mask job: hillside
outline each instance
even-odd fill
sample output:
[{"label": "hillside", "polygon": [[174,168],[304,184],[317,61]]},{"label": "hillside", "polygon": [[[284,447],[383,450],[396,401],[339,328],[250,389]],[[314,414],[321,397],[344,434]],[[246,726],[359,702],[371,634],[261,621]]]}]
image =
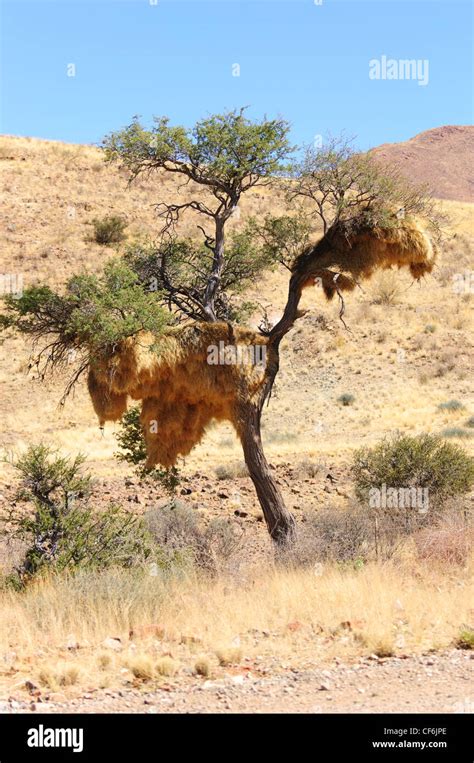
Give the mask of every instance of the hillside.
[{"label": "hillside", "polygon": [[[472,358],[472,295],[453,292],[452,276],[470,268],[472,205],[449,201],[443,205],[451,216],[451,235],[434,274],[418,285],[404,273],[379,276],[347,299],[347,331],[338,318],[338,303],[328,304],[309,289],[303,305],[312,309],[285,341],[281,368],[272,402],[265,414],[266,447],[271,460],[290,472],[281,480],[292,506],[299,509],[331,494],[337,502],[343,500],[349,488],[325,484],[327,467],[341,472],[343,482],[349,452],[362,442],[373,442],[394,429],[439,431],[449,425],[461,425],[471,412],[469,370]],[[73,272],[99,269],[114,250],[89,241],[92,219],[112,213],[124,214],[129,222],[129,238],[153,234],[157,225],[153,204],[164,194],[176,193],[175,179],[163,178],[127,186],[126,177],[104,163],[98,148],[6,136],[0,140],[0,167],[4,192],[0,273],[21,273],[25,286],[43,281],[59,285]],[[65,380],[39,382],[27,372],[29,349],[20,338],[11,336],[1,346],[0,386],[3,416],[0,447],[16,449],[45,438],[71,452],[83,450],[99,473],[113,480],[125,471],[112,457],[116,447],[112,424],[101,434],[82,383],[63,411],[57,408]],[[238,470],[242,450],[229,426],[214,427],[206,439],[186,461],[185,472],[206,471],[207,475],[223,464]],[[269,317],[276,317],[284,305],[288,273],[275,270],[249,297],[271,307]],[[241,225],[247,215],[281,211],[284,207],[278,194],[265,188],[251,193],[242,205]],[[323,463],[321,476],[304,484],[301,498],[291,484],[291,471],[306,457]],[[467,408],[455,414],[437,412],[438,403],[457,397]],[[243,503],[257,513],[252,487],[243,479]],[[336,400],[343,392],[355,395],[352,406],[341,407]],[[212,486],[215,511],[221,511],[222,501],[214,501],[219,489]]]},{"label": "hillside", "polygon": [[[202,443],[180,465],[179,500],[205,528],[219,516],[239,534],[240,543],[217,576],[159,573],[154,569],[102,569],[71,578],[52,577],[19,593],[0,590],[0,651],[4,666],[0,678],[0,711],[87,712],[247,711],[360,712],[468,712],[472,701],[464,695],[470,671],[469,652],[454,648],[469,622],[469,535],[463,523],[474,500],[472,493],[456,503],[456,524],[434,529],[425,546],[412,536],[396,558],[384,562],[330,556],[307,567],[276,564],[252,483],[244,467],[241,446],[229,424],[211,425]],[[301,306],[309,310],[282,342],[280,372],[263,420],[263,440],[268,459],[287,504],[305,534],[311,514],[327,519],[352,543],[354,527],[344,524],[355,499],[351,469],[354,450],[398,431],[411,434],[438,432],[474,453],[472,369],[474,359],[472,269],[474,205],[456,200],[465,196],[464,173],[459,170],[459,186],[453,185],[441,206],[450,217],[442,252],[433,273],[417,284],[405,272],[385,272],[346,297],[345,327],[339,317],[339,304],[325,302],[319,289],[306,289]],[[127,186],[127,177],[104,163],[98,148],[5,136],[0,139],[0,168],[2,187],[0,273],[21,276],[24,286],[44,282],[59,287],[73,272],[98,271],[115,250],[90,241],[92,219],[118,213],[128,219],[128,240],[157,233],[154,204],[166,195],[185,199],[186,192],[165,176]],[[117,446],[112,423],[101,432],[82,379],[63,408],[58,407],[66,378],[39,380],[29,366],[31,348],[20,336],[0,336],[0,454],[13,454],[41,441],[67,454],[84,453],[95,480],[92,502],[94,512],[114,502],[137,514],[152,511],[161,516],[167,497],[162,489],[140,479],[114,457]],[[244,295],[268,309],[270,320],[278,318],[286,299],[288,272],[282,269],[271,272]],[[242,225],[248,216],[283,212],[282,194],[265,188],[249,194],[234,225]],[[16,500],[18,476],[4,460],[0,464],[0,508],[6,512]],[[0,540],[0,572],[8,572],[19,557],[19,546]],[[442,177],[443,157],[430,177]],[[459,156],[451,161],[460,167],[468,158]],[[449,558],[450,544],[462,557]],[[195,222],[189,217],[187,232],[192,233]],[[453,288],[465,276],[465,289]]]},{"label": "hillside", "polygon": [[428,184],[437,198],[470,202],[474,202],[474,126],[454,126],[448,125],[425,131],[405,142],[382,145],[374,149],[374,153],[383,160],[395,164],[407,178],[415,182]]}]

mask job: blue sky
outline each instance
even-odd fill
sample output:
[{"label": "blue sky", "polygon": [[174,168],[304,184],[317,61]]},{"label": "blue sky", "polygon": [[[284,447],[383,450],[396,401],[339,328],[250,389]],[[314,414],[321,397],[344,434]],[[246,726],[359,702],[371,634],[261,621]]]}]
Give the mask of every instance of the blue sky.
[{"label": "blue sky", "polygon": [[[243,2],[232,0],[191,1],[168,0],[96,0],[92,2],[60,0],[2,0],[1,133],[85,143],[98,143],[105,134],[126,125],[136,113],[146,122],[154,115],[169,115],[172,122],[190,125],[203,115],[248,104],[250,116],[284,116],[293,124],[292,137],[296,143],[310,143],[316,135],[345,133],[356,136],[360,148],[408,138],[424,130],[444,124],[467,124],[472,122],[472,7],[470,1],[352,0],[323,0],[320,6],[312,0],[270,0]],[[369,60],[391,58],[429,61],[429,81],[424,87],[413,80],[369,79]],[[75,64],[75,77],[67,76],[67,64]],[[233,64],[240,65],[240,76],[232,76]]]}]

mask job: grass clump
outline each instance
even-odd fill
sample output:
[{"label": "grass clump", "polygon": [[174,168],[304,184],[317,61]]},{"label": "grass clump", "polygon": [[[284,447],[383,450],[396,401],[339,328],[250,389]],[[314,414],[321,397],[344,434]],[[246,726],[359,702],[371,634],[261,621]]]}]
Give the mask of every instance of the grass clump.
[{"label": "grass clump", "polygon": [[205,677],[209,677],[211,670],[211,665],[209,659],[204,656],[197,659],[194,666],[194,670],[196,674]]},{"label": "grass clump", "polygon": [[461,630],[456,640],[456,645],[458,649],[474,650],[474,629],[470,627],[465,627],[461,629]]},{"label": "grass clump", "polygon": [[442,430],[441,435],[446,438],[454,438],[467,439],[472,437],[473,433],[469,430],[458,427],[449,427]]},{"label": "grass clump", "polygon": [[125,230],[127,226],[127,222],[123,217],[116,215],[111,215],[100,219],[96,218],[92,221],[93,229],[93,240],[100,245],[109,245],[122,242],[126,237]]},{"label": "grass clump", "polygon": [[239,647],[230,647],[226,648],[222,648],[216,651],[216,656],[219,662],[219,665],[223,667],[239,664],[241,661],[243,656],[242,651]]},{"label": "grass clump", "polygon": [[165,655],[158,660],[155,665],[155,669],[157,674],[161,676],[170,677],[174,676],[178,670],[179,666],[178,662],[171,657],[172,656]]},{"label": "grass clump", "polygon": [[458,400],[453,399],[448,401],[438,404],[438,410],[454,412],[464,409],[464,405]]},{"label": "grass clump", "polygon": [[341,405],[346,406],[350,406],[355,400],[355,396],[349,393],[344,393],[338,397],[337,400]]},{"label": "grass clump", "polygon": [[154,674],[154,668],[153,663],[150,657],[146,655],[136,655],[128,662],[128,666],[134,677],[143,681],[148,681],[152,679]]}]

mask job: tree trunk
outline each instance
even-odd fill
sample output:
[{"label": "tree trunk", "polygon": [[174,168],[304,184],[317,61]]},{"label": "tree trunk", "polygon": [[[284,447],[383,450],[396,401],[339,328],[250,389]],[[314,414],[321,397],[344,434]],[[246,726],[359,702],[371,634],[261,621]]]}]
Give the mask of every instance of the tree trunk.
[{"label": "tree trunk", "polygon": [[261,410],[261,405],[250,403],[243,406],[239,418],[239,433],[243,448],[245,460],[261,506],[269,533],[273,541],[281,547],[295,539],[295,521],[292,515],[285,506],[283,498],[269,467],[263,451],[260,428]]}]

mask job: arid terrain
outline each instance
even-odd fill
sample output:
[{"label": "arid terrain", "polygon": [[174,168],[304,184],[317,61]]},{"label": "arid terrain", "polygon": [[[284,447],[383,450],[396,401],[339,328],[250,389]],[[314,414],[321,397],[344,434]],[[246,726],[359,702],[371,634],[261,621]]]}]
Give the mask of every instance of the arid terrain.
[{"label": "arid terrain", "polygon": [[[133,583],[106,575],[94,590],[57,583],[33,587],[24,596],[0,592],[0,710],[172,712],[176,711],[429,712],[473,712],[472,652],[453,648],[460,629],[472,625],[472,581],[470,564],[448,566],[422,560],[411,547],[400,560],[359,570],[325,568],[284,573],[275,568],[259,504],[243,463],[241,447],[229,424],[213,425],[203,441],[181,465],[180,498],[205,521],[227,516],[243,535],[239,551],[218,582],[182,581],[164,594],[149,580],[138,603]],[[306,291],[302,305],[309,310],[283,342],[281,371],[263,421],[264,446],[287,504],[301,525],[309,512],[328,508],[341,513],[355,502],[350,466],[354,448],[377,443],[388,433],[441,433],[474,454],[472,367],[474,348],[472,328],[474,209],[468,159],[474,128],[448,126],[431,130],[403,144],[380,146],[379,155],[396,160],[404,171],[430,183],[448,219],[441,255],[433,273],[417,284],[407,274],[389,271],[377,276],[346,298],[345,329],[336,303],[326,303],[317,289]],[[92,219],[114,213],[126,216],[128,240],[157,233],[154,203],[177,190],[170,178],[127,184],[127,177],[104,163],[99,148],[8,136],[0,138],[2,186],[0,273],[21,276],[24,286],[45,282],[58,287],[74,272],[97,272],[115,250],[90,241]],[[31,347],[17,335],[0,339],[0,450],[12,454],[43,441],[67,454],[84,453],[95,479],[94,498],[98,508],[114,500],[141,514],[166,496],[141,480],[115,458],[117,444],[112,423],[100,431],[83,379],[62,408],[59,404],[66,378],[39,380],[29,365]],[[285,302],[288,273],[276,269],[245,295],[268,309],[269,319],[277,318]],[[238,227],[249,215],[284,212],[283,194],[259,187],[244,199]],[[16,476],[10,465],[0,463],[0,500],[5,507],[15,498]],[[7,572],[17,550],[0,545],[0,563]],[[459,508],[467,516],[474,506],[473,494],[464,497]],[[343,394],[354,396],[347,406],[338,401]],[[460,405],[439,407],[455,399]]]}]

